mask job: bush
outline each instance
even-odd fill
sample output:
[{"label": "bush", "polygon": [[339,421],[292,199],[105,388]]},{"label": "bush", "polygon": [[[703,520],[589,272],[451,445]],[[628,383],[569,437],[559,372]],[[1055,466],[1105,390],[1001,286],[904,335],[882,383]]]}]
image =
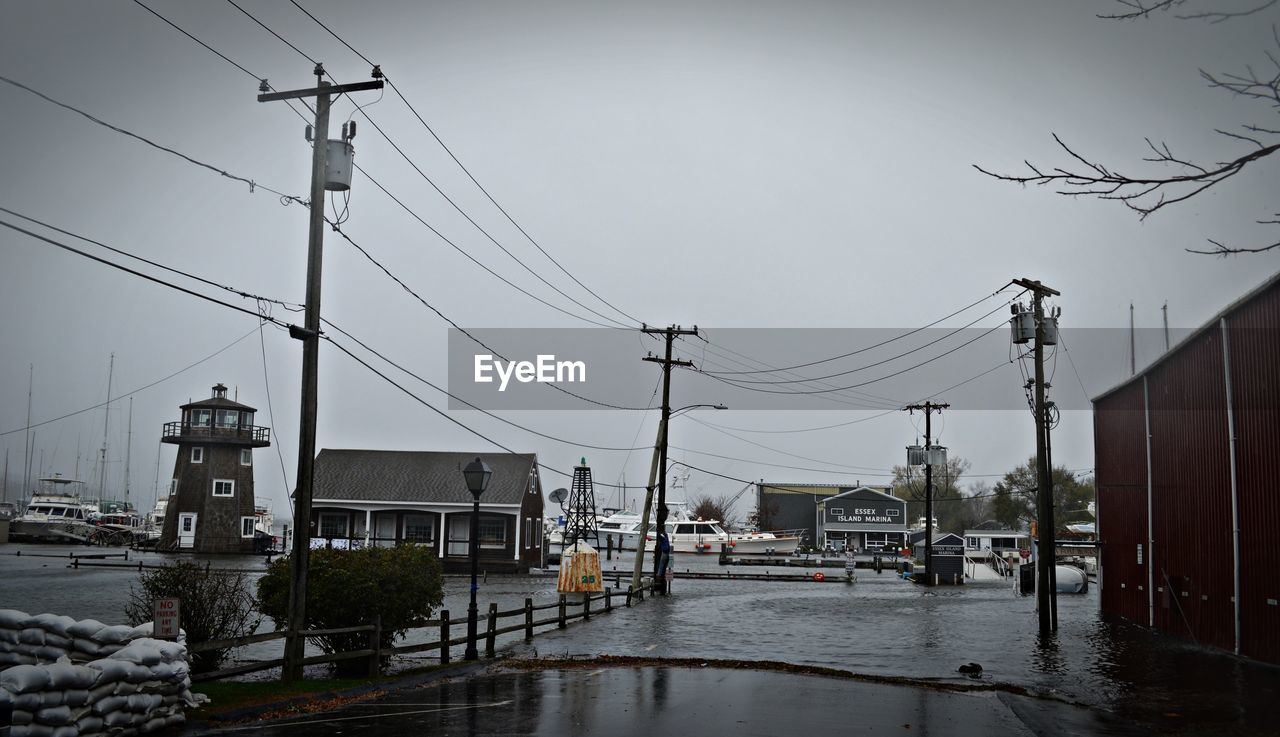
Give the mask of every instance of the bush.
[{"label": "bush", "polygon": [[[388,647],[411,628],[423,626],[443,600],[442,576],[439,562],[428,546],[405,544],[392,548],[371,547],[357,550],[324,549],[311,551],[307,583],[306,628],[311,629],[343,628],[373,623],[375,617],[381,616],[381,647]],[[273,620],[279,629],[287,626],[290,580],[290,559],[282,558],[274,561],[258,584],[258,596],[262,612]],[[368,648],[367,632],[358,632],[312,638],[327,654]],[[338,675],[363,671],[364,665],[359,659],[335,662]]]},{"label": "bush", "polygon": [[[214,569],[191,562],[178,562],[158,569],[141,572],[137,586],[131,586],[125,612],[130,624],[136,626],[152,620],[156,600],[163,598],[176,598],[180,600],[180,626],[185,630],[188,642],[195,643],[248,636],[254,632],[263,619],[255,614],[254,600],[248,579],[244,573]],[[228,649],[195,653],[191,659],[193,672],[206,672],[216,670],[222,662]]]}]

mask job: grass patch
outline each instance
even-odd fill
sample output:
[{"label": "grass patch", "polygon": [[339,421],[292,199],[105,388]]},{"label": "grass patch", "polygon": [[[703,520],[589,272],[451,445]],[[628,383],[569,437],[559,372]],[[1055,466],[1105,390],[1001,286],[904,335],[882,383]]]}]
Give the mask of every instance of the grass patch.
[{"label": "grass patch", "polygon": [[433,664],[399,672],[393,675],[369,678],[306,679],[287,684],[276,681],[212,681],[193,684],[191,691],[209,696],[210,702],[198,709],[187,709],[187,716],[197,719],[207,719],[216,715],[244,708],[281,703],[300,697],[316,696],[395,681],[410,676],[450,667],[446,665]]},{"label": "grass patch", "polygon": [[388,679],[353,678],[347,679],[303,680],[287,684],[274,681],[248,682],[209,682],[193,684],[192,693],[202,693],[209,697],[210,703],[196,710],[189,710],[188,715],[198,718],[246,707],[275,703],[296,697],[336,691],[379,683]]}]

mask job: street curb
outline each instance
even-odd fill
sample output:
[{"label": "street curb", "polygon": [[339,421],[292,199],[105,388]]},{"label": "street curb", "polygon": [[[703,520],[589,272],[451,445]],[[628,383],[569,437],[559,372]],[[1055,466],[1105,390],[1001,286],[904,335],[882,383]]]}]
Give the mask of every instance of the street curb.
[{"label": "street curb", "polygon": [[[211,715],[205,719],[188,721],[184,733],[188,735],[218,734],[224,728],[235,723],[250,720],[268,713],[318,700],[360,696],[375,691],[393,692],[417,687],[436,681],[459,676],[470,676],[489,668],[500,665],[500,660],[459,663],[448,667],[386,681],[330,691],[316,692],[264,704],[253,705]],[[287,717],[270,720],[270,722],[286,721]]]}]

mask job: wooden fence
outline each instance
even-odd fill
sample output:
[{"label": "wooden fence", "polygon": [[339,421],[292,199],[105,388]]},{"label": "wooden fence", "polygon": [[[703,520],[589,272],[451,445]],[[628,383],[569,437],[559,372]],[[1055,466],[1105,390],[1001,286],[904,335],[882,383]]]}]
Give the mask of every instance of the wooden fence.
[{"label": "wooden fence", "polygon": [[[562,629],[575,619],[589,620],[593,614],[611,612],[615,607],[615,600],[626,607],[643,600],[646,592],[652,592],[653,583],[649,582],[634,592],[629,585],[624,593],[607,587],[602,593],[589,595],[559,595],[557,602],[535,606],[531,598],[526,598],[523,607],[500,611],[496,603],[489,603],[488,614],[478,614],[478,621],[486,623],[483,632],[477,632],[477,640],[484,639],[484,657],[494,658],[497,636],[523,631],[525,640],[533,639],[537,629],[552,626]],[[382,647],[380,643],[382,632],[380,618],[369,624],[343,628],[301,631],[307,637],[368,632],[368,645],[365,649],[316,655],[304,658],[301,664],[310,665],[362,658],[368,660],[368,676],[373,677],[379,675],[382,657],[438,651],[441,665],[451,662],[450,647],[467,643],[465,616],[457,620],[451,619],[449,610],[441,610],[438,618],[424,623],[424,628],[438,628],[439,635],[436,641],[393,647]],[[284,639],[287,633],[282,630],[238,638],[187,644],[190,653],[226,650],[258,643]],[[194,682],[215,680],[284,666],[283,657],[243,664],[191,676]],[[465,632],[460,636],[451,636],[454,625]],[[501,625],[504,620],[516,620],[514,624]],[[539,613],[555,610],[552,614],[539,617]]]}]

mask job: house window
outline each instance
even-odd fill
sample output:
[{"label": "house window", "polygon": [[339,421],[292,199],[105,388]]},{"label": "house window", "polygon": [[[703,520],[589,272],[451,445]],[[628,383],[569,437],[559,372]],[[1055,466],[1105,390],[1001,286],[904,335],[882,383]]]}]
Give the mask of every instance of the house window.
[{"label": "house window", "polygon": [[252,450],[248,448],[243,448],[240,452],[240,465],[245,466],[252,466]]},{"label": "house window", "polygon": [[430,544],[433,540],[434,525],[431,515],[423,514],[404,514],[403,541],[425,544]]},{"label": "house window", "polygon": [[525,518],[524,533],[525,548],[531,548],[532,544],[534,532],[534,519],[530,517]]},{"label": "house window", "polygon": [[448,536],[446,554],[450,556],[469,556],[470,515],[458,514],[449,517]]},{"label": "house window", "polygon": [[219,479],[213,480],[213,496],[218,497],[230,497],[234,496],[234,486],[235,482],[233,480]]},{"label": "house window", "polygon": [[496,518],[486,518],[482,516],[479,525],[479,547],[484,548],[496,548],[500,549],[506,547],[507,527],[506,517]]},{"label": "house window", "polygon": [[169,495],[176,495],[178,490],[179,480],[175,478],[176,479],[171,479],[171,482],[169,490]]},{"label": "house window", "polygon": [[255,538],[255,518],[251,516],[241,516],[241,538]]},{"label": "house window", "polygon": [[191,447],[191,463],[196,464],[203,463],[204,453],[204,447]]},{"label": "house window", "polygon": [[347,529],[348,515],[340,513],[322,513],[320,516],[319,533],[321,537],[330,538],[343,538],[347,537]]},{"label": "house window", "polygon": [[834,507],[829,509],[829,514],[835,516],[844,516],[844,511],[842,507]]},{"label": "house window", "polygon": [[201,427],[206,427],[210,425],[211,411],[207,409],[197,409],[192,412],[193,425]]}]

